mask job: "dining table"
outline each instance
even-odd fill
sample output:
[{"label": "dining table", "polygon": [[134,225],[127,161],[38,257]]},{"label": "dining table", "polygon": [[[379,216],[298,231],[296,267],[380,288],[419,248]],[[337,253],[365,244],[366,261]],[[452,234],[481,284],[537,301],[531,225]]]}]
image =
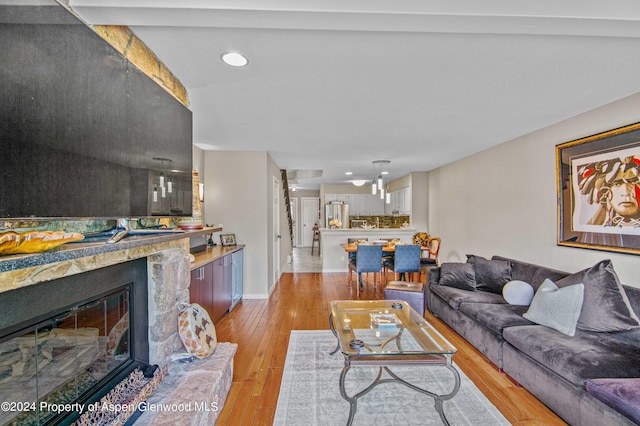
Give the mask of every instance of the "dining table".
[{"label": "dining table", "polygon": [[[344,252],[353,253],[357,252],[358,243],[340,243],[340,246],[346,251]],[[394,253],[396,245],[408,245],[405,243],[394,244],[392,243],[386,243],[385,245],[381,244],[383,252]],[[428,247],[421,247],[421,251],[428,250]],[[376,245],[375,243],[359,243],[361,244]]]}]

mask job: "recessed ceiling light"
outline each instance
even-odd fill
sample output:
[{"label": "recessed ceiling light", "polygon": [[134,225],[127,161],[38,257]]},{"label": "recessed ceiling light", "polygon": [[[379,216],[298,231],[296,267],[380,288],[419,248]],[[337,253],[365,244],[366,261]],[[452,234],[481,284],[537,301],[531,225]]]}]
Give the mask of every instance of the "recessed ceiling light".
[{"label": "recessed ceiling light", "polygon": [[239,53],[235,52],[228,52],[221,55],[221,59],[227,64],[231,66],[240,67],[247,65],[248,61],[246,57],[245,57]]},{"label": "recessed ceiling light", "polygon": [[345,175],[352,175],[353,173],[349,171],[345,172]]}]

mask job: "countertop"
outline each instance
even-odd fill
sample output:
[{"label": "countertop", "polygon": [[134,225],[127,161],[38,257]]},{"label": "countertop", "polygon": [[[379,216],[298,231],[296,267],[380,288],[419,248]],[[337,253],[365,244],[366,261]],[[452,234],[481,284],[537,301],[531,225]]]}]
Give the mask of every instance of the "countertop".
[{"label": "countertop", "polygon": [[201,252],[194,254],[195,261],[191,262],[190,269],[194,270],[201,267],[208,263],[212,262],[224,256],[244,248],[246,245],[241,244],[234,246],[223,246],[219,245],[211,247],[207,247],[206,251]]},{"label": "countertop", "polygon": [[164,233],[145,235],[134,235],[128,236],[116,243],[112,244],[108,244],[103,241],[91,242],[80,241],[66,244],[45,252],[30,254],[23,254],[4,256],[0,256],[0,272],[4,272],[47,264],[84,257],[119,251],[147,245],[188,238],[209,234],[222,231],[220,227],[205,227],[201,229],[185,231],[177,230],[173,233]]}]

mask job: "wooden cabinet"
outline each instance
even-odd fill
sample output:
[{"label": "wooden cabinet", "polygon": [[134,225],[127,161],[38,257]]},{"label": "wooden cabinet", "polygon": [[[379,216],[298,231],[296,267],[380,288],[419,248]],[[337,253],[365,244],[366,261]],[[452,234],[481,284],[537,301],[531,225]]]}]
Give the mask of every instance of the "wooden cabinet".
[{"label": "wooden cabinet", "polygon": [[213,263],[208,263],[200,267],[191,271],[190,294],[190,299],[191,303],[197,303],[202,306],[213,320],[214,299],[213,286]]},{"label": "wooden cabinet", "polygon": [[212,284],[213,290],[213,299],[212,320],[216,322],[228,311],[231,306],[232,298],[232,282],[231,259],[231,255],[227,255],[212,262],[213,268],[213,280]]},{"label": "wooden cabinet", "polygon": [[191,271],[190,296],[191,303],[198,303],[207,311],[214,323],[220,320],[242,297],[242,283],[243,275],[242,248],[226,253],[205,253],[197,255],[200,265]]}]

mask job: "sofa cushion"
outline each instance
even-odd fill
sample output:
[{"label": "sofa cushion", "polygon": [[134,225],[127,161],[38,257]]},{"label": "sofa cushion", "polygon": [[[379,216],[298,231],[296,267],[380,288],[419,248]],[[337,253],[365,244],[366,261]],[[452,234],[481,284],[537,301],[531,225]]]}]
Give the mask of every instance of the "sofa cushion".
[{"label": "sofa cushion", "polygon": [[475,321],[496,334],[501,336],[504,328],[519,325],[533,325],[533,323],[524,318],[522,314],[526,311],[527,307],[518,305],[500,304],[474,303],[465,302],[460,304],[459,310]]},{"label": "sofa cushion", "polygon": [[636,422],[640,425],[640,378],[627,378],[617,379],[604,378],[600,379],[591,379],[586,381],[586,388],[588,393]]},{"label": "sofa cushion", "polygon": [[533,325],[529,326],[517,326],[505,328],[503,332],[504,340],[517,349],[568,381],[583,389],[585,380],[595,378],[609,377],[613,378],[632,377],[640,377],[640,363],[637,355],[640,351],[640,329],[636,329],[614,333],[604,333],[576,330],[575,336],[570,338],[565,335],[545,326]]},{"label": "sofa cushion", "polygon": [[511,270],[511,262],[499,260],[488,260],[480,256],[472,255],[467,255],[467,262],[474,266],[476,281],[476,289],[501,294],[503,286],[512,279]]},{"label": "sofa cushion", "polygon": [[585,330],[602,332],[619,331],[640,327],[640,323],[631,306],[630,302],[610,260],[603,260],[590,268],[567,277],[557,282],[560,287],[580,282],[584,283],[585,288],[583,308],[578,323],[578,328]]},{"label": "sofa cushion", "polygon": [[465,290],[476,291],[476,284],[475,273],[472,265],[463,263],[442,263],[440,270],[440,277],[439,284],[443,286],[447,286]]},{"label": "sofa cushion", "polygon": [[431,292],[439,297],[447,303],[452,308],[458,310],[461,303],[465,302],[489,304],[497,303],[498,304],[506,304],[506,302],[502,296],[496,294],[483,291],[474,291],[464,290],[452,287],[439,285],[432,285],[429,287]]},{"label": "sofa cushion", "polygon": [[555,282],[568,275],[569,273],[545,267],[500,256],[493,256],[491,260],[503,260],[511,262],[511,275],[513,280],[521,280],[531,284],[535,291],[541,285],[544,279],[548,278]]},{"label": "sofa cushion", "polygon": [[584,287],[582,283],[560,288],[552,281],[547,278],[536,292],[529,309],[522,315],[527,319],[538,324],[549,327],[569,336],[574,336],[576,327],[583,303]]}]

